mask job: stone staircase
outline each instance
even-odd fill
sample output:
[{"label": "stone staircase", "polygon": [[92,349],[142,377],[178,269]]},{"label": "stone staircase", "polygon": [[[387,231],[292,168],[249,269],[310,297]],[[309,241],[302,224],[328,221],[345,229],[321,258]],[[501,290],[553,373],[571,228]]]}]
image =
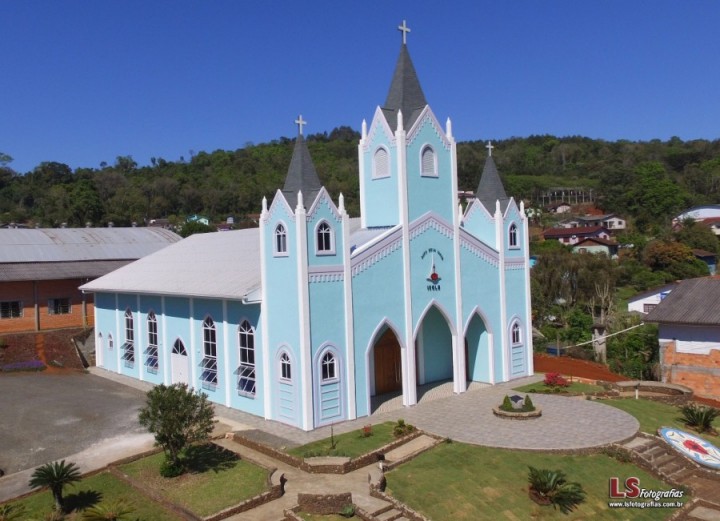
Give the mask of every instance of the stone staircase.
[{"label": "stone staircase", "polygon": [[704,469],[680,454],[669,446],[662,440],[656,437],[644,434],[640,434],[621,445],[630,453],[632,458],[638,465],[664,480],[675,487],[685,487],[690,488],[694,497],[673,519],[715,521],[720,521],[720,473]]},{"label": "stone staircase", "polygon": [[372,513],[373,518],[379,521],[410,521],[401,511],[397,509],[392,505],[387,505],[381,509],[376,511]]}]

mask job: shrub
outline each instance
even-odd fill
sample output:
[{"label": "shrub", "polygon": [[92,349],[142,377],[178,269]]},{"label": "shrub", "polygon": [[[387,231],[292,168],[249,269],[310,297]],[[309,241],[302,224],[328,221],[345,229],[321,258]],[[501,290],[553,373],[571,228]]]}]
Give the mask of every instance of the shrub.
[{"label": "shrub", "polygon": [[704,432],[714,432],[713,422],[720,414],[720,410],[711,407],[701,406],[694,404],[688,404],[680,407],[680,410],[682,417],[678,419],[687,426],[692,428],[701,433]]},{"label": "shrub", "polygon": [[415,427],[413,425],[405,423],[404,419],[399,419],[393,428],[393,435],[396,437],[400,437],[415,431]]},{"label": "shrub", "polygon": [[569,387],[570,383],[559,373],[555,372],[550,372],[545,375],[544,385],[549,387],[555,390],[560,388]]},{"label": "shrub", "polygon": [[365,438],[369,437],[373,435],[372,426],[371,424],[366,424],[368,425],[363,426],[361,434],[361,436]]},{"label": "shrub", "polygon": [[504,411],[511,412],[514,410],[512,403],[508,395],[505,395],[505,396],[502,403],[500,407],[500,409]]},{"label": "shrub", "polygon": [[522,410],[524,411],[522,412],[531,412],[536,410],[536,409],[529,395],[526,395],[524,399],[523,406]]},{"label": "shrub", "polygon": [[564,472],[557,470],[539,469],[529,466],[529,470],[528,481],[530,485],[529,490],[531,498],[539,504],[544,505],[552,504],[554,508],[559,508],[562,512],[566,514],[573,510],[577,505],[585,500],[586,493],[578,482],[568,482]]},{"label": "shrub", "polygon": [[113,502],[100,504],[87,509],[83,512],[82,521],[121,521],[130,520],[134,509],[124,502],[122,501],[115,501]]},{"label": "shrub", "polygon": [[179,461],[173,461],[167,456],[161,465],[159,472],[161,476],[165,478],[173,478],[183,474],[185,469],[184,464]]},{"label": "shrub", "polygon": [[607,456],[613,458],[618,461],[622,463],[628,463],[632,461],[629,451],[621,447],[614,445],[610,445],[603,448],[601,452]]},{"label": "shrub", "polygon": [[344,506],[343,506],[340,512],[340,515],[344,517],[349,518],[353,517],[355,514],[355,506],[352,504],[348,504]]},{"label": "shrub", "polygon": [[23,505],[19,504],[14,505],[10,504],[0,505],[0,521],[18,521],[24,518],[25,511],[25,507]]}]

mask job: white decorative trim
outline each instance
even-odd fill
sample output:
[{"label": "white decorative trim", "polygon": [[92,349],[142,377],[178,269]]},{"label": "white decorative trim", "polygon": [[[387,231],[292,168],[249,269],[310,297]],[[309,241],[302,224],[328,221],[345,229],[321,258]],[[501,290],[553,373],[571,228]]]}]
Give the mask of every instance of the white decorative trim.
[{"label": "white decorative trim", "polygon": [[301,389],[301,429],[308,431],[313,429],[313,398],[311,340],[309,328],[310,321],[309,312],[309,304],[307,238],[306,218],[304,209],[299,207],[296,214],[297,252],[297,276],[299,336],[299,345],[301,376],[299,381]]},{"label": "white decorative trim", "polygon": [[265,215],[264,220],[261,217],[261,225],[263,222],[267,222],[273,219],[275,212],[282,209],[290,220],[294,221],[295,217],[294,213],[281,190],[278,189],[274,197],[270,207]]},{"label": "white decorative trim", "polygon": [[344,272],[324,272],[322,273],[317,273],[309,274],[308,279],[309,283],[340,282],[344,280]]},{"label": "white decorative trim", "polygon": [[395,233],[399,236],[398,230],[402,228],[400,224],[395,225],[395,226],[388,228],[382,233],[357,247],[351,252],[351,259],[360,258],[360,255],[366,251],[371,249],[376,245],[384,241],[391,234]]},{"label": "white decorative trim", "polygon": [[[321,218],[315,225],[313,231],[313,239],[315,255],[318,256],[332,256],[336,255],[336,232],[334,228],[326,218]],[[326,224],[328,226],[330,238],[330,249],[326,250],[319,250],[318,229],[322,224]]]},{"label": "white decorative trim", "polygon": [[[439,178],[438,155],[430,143],[425,143],[420,149],[419,153],[420,177],[433,178]],[[433,169],[432,173],[423,173],[423,154],[426,150],[430,150],[432,154],[433,164]]]},{"label": "white decorative trim", "polygon": [[[457,335],[456,340],[453,344],[453,385],[455,393],[464,393],[467,389],[467,359],[464,347],[465,335],[462,336],[462,342],[460,342],[460,333],[463,327],[462,320],[463,316],[462,297],[462,281],[460,241],[460,212],[453,212],[453,241],[455,284],[455,314]],[[447,138],[450,145],[451,189],[451,207],[458,205],[457,154],[456,144],[451,132],[451,124],[448,117],[447,126],[448,133]]]},{"label": "white decorative trim", "polygon": [[451,149],[451,143],[445,134],[441,125],[428,105],[426,105],[423,109],[413,125],[407,132],[407,144],[409,147],[420,134],[423,126],[429,123],[441,142],[444,148],[448,151]]},{"label": "white decorative trim", "polygon": [[438,300],[433,298],[427,304],[418,318],[418,320],[413,329],[413,339],[416,340],[420,330],[420,328],[425,317],[432,307],[436,307],[448,325],[452,336],[457,336],[457,330],[448,312],[447,311]]},{"label": "white decorative trim", "polygon": [[197,355],[196,351],[197,347],[197,343],[195,333],[195,324],[196,320],[194,314],[194,297],[189,297],[189,313],[191,318],[190,323],[190,345],[189,347],[191,351],[190,358],[191,371],[190,372],[191,381],[190,386],[193,389],[198,389],[197,376]]},{"label": "white decorative trim", "polygon": [[381,130],[384,132],[391,146],[395,145],[396,141],[396,137],[393,131],[390,127],[381,108],[378,106],[375,111],[369,132],[367,137],[364,141],[364,150],[366,153],[369,149],[370,144],[376,142],[376,133]]},{"label": "white decorative trim", "polygon": [[[499,294],[500,316],[500,324],[504,326],[500,328],[501,342],[501,362],[502,370],[501,381],[508,381],[509,367],[509,343],[507,340],[507,333],[505,325],[507,324],[507,302],[506,293],[505,270],[498,270],[499,276]],[[496,204],[495,220],[496,224],[496,240],[499,253],[499,260],[501,265],[505,264],[504,232],[503,219],[501,215],[499,200]]]},{"label": "white decorative trim", "polygon": [[[283,219],[278,219],[275,223],[273,230],[273,240],[272,245],[273,257],[289,257],[289,230],[288,226]],[[278,227],[282,226],[285,232],[285,250],[281,252],[277,249]]]},{"label": "white decorative trim", "polygon": [[341,213],[333,201],[324,187],[321,188],[312,204],[307,212],[306,219],[309,222],[314,218],[319,209],[321,204],[324,203],[335,219],[336,223],[341,223],[342,219]]},{"label": "white decorative trim", "polygon": [[466,208],[464,217],[463,221],[468,221],[474,213],[480,213],[479,217],[484,219],[486,222],[491,223],[494,221],[493,215],[485,207],[481,201],[477,197],[471,201]]},{"label": "white decorative trim", "polygon": [[499,267],[500,263],[499,252],[475,237],[464,229],[460,229],[460,245],[471,253],[495,267]]},{"label": "white decorative trim", "polygon": [[341,228],[344,248],[343,255],[342,273],[343,281],[344,312],[345,326],[346,362],[345,366],[347,369],[346,381],[347,411],[347,419],[354,419],[357,417],[355,361],[353,301],[351,267],[351,261],[349,257],[349,243],[350,239],[349,222],[349,215],[343,210]]},{"label": "white decorative trim", "polygon": [[418,329],[414,345],[416,353],[417,374],[417,385],[423,385],[426,383],[425,378],[424,336],[422,333],[423,328],[421,322]]},{"label": "white decorative trim", "polygon": [[[223,338],[223,352],[225,371],[225,405],[230,408],[231,404],[230,392],[233,382],[230,362],[229,351],[228,319],[227,316],[227,299],[222,299]],[[256,379],[257,377],[257,371],[256,373]]]},{"label": "white decorative trim", "polygon": [[116,349],[116,369],[119,374],[123,374],[122,373],[121,355],[119,347],[123,343],[119,342],[121,337],[119,332],[120,330],[120,319],[121,315],[124,320],[124,311],[122,315],[120,314],[119,303],[119,294],[115,292],[115,326],[116,332],[115,339],[117,339],[118,345],[118,349]]},{"label": "white decorative trim", "polygon": [[171,385],[171,358],[172,348],[167,340],[167,329],[166,306],[166,300],[165,296],[160,296],[161,301],[162,331],[163,359],[164,363],[163,372],[163,382],[167,385]]},{"label": "white decorative trim", "polygon": [[137,335],[135,335],[134,342],[135,364],[139,364],[138,372],[140,381],[145,381],[145,368],[144,351],[143,347],[145,344],[143,334],[143,322],[141,319],[142,315],[141,308],[140,295],[136,294],[136,299],[137,319],[133,319],[134,324],[137,323]]},{"label": "white decorative trim", "polygon": [[365,192],[366,189],[365,184],[365,177],[366,173],[365,168],[365,154],[364,150],[367,145],[367,125],[365,120],[364,119],[362,125],[363,133],[358,145],[359,184],[360,204],[360,210],[361,228],[367,228],[366,219],[366,200],[367,196]]},{"label": "white decorative trim", "polygon": [[504,266],[505,270],[520,270],[525,269],[526,262],[524,258],[512,258],[510,259],[506,259]]},{"label": "white decorative trim", "polygon": [[[266,239],[267,227],[261,224],[259,233],[260,235],[260,254],[261,296],[262,302],[266,305],[261,305],[260,318],[261,337],[262,345],[263,374],[263,413],[265,419],[273,419],[270,380],[267,373],[269,365],[269,337],[267,289],[268,288],[267,275]],[[292,242],[287,240],[288,251]],[[286,228],[286,232],[289,232],[289,228]]]},{"label": "white decorative trim", "polygon": [[454,234],[452,227],[447,224],[440,216],[433,212],[429,211],[414,221],[410,226],[409,233],[411,241],[418,236],[431,228],[437,231],[447,238],[452,239]]},{"label": "white decorative trim", "polygon": [[521,201],[521,221],[523,233],[524,251],[523,259],[525,263],[525,322],[527,326],[525,328],[525,344],[527,347],[527,374],[530,375],[534,374],[534,365],[533,354],[534,350],[532,332],[531,288],[530,275],[529,243],[528,220],[524,210],[524,205]]}]

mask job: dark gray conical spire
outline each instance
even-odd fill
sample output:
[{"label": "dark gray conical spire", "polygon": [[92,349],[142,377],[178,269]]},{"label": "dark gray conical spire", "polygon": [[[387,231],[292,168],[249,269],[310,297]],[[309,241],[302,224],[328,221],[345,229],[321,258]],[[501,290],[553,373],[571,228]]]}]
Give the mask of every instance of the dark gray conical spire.
[{"label": "dark gray conical spire", "polygon": [[488,147],[489,153],[485,163],[476,193],[476,197],[483,204],[490,214],[494,214],[496,207],[496,201],[500,200],[501,211],[504,212],[509,202],[509,199],[506,193],[496,166],[492,156],[492,145],[488,142]]},{"label": "dark gray conical spire", "polygon": [[318,176],[302,133],[302,123],[294,148],[292,157],[285,182],[282,192],[290,205],[294,209],[297,204],[298,192],[302,190],[303,200],[306,206],[312,203],[322,186]]},{"label": "dark gray conical spire", "polygon": [[397,127],[397,111],[401,109],[403,116],[403,125],[406,130],[415,122],[420,112],[427,104],[426,100],[418,79],[416,72],[405,43],[403,43],[399,55],[386,101],[382,109],[389,124],[394,131]]}]

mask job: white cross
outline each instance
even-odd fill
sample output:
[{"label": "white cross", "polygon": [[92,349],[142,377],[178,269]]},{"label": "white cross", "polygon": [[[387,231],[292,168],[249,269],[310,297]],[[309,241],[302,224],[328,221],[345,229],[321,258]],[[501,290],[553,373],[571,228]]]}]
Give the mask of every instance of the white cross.
[{"label": "white cross", "polygon": [[402,32],[403,34],[402,39],[403,37],[403,44],[407,44],[406,43],[407,32],[408,33],[412,31],[407,27],[406,22],[404,19],[402,25],[398,26],[398,30]]},{"label": "white cross", "polygon": [[486,146],[489,152],[489,156],[492,156],[492,151],[495,147],[491,144],[491,141],[488,141],[488,143]]},{"label": "white cross", "polygon": [[295,122],[299,127],[299,134],[302,135],[303,135],[303,125],[305,125],[308,123],[302,119],[302,115],[299,115],[298,119],[295,120]]}]

